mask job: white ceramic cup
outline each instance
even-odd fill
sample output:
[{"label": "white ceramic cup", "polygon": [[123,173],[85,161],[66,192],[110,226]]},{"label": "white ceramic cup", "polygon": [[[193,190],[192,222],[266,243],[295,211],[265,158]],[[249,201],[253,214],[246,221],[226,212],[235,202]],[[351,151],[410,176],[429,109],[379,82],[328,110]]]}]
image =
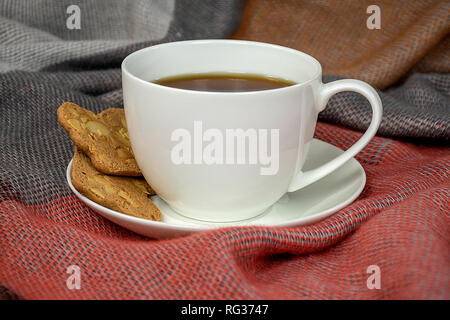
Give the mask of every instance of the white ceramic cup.
[{"label": "white ceramic cup", "polygon": [[[145,178],[160,196],[176,211],[188,217],[202,220],[220,222],[248,219],[265,211],[287,192],[294,192],[331,173],[359,152],[376,133],[382,118],[382,103],[376,91],[370,86],[362,81],[346,79],[323,84],[320,63],[311,56],[293,49],[265,43],[231,40],[192,40],[155,45],[135,52],[126,57],[122,64],[123,97],[127,125],[134,155]],[[276,174],[261,175],[261,164],[240,164],[174,163],[171,157],[176,142],[173,138],[174,131],[181,128],[195,135],[194,124],[201,122],[203,132],[213,128],[225,134],[227,129],[260,130],[278,131],[278,169]],[[370,103],[373,111],[372,121],[364,135],[341,156],[313,170],[304,172],[302,168],[313,136],[319,112],[324,109],[329,98],[334,94],[342,91],[355,91],[366,97]],[[156,84],[151,81],[170,76],[212,72],[225,72],[269,75],[293,81],[298,84],[277,89],[248,92],[212,92],[177,89]]]}]

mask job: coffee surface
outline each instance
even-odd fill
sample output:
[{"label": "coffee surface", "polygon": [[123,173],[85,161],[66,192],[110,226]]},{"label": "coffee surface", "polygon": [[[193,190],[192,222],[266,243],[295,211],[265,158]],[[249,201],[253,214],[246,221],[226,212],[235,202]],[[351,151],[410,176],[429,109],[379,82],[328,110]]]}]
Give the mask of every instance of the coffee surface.
[{"label": "coffee surface", "polygon": [[279,78],[262,75],[252,74],[226,73],[205,73],[203,74],[190,74],[174,76],[159,79],[151,82],[162,85],[175,88],[199,91],[222,92],[234,92],[257,91],[280,88],[290,86],[296,84],[295,82]]}]

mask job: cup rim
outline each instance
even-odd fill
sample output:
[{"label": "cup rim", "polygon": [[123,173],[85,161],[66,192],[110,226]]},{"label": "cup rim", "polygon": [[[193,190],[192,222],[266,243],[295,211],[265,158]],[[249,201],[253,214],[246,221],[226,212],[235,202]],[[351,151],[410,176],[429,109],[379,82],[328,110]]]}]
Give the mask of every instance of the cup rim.
[{"label": "cup rim", "polygon": [[[134,51],[125,57],[121,64],[122,73],[134,80],[145,86],[154,87],[175,92],[188,92],[193,94],[208,95],[246,95],[263,94],[269,92],[278,92],[288,90],[305,86],[321,77],[322,69],[320,62],[310,55],[298,50],[275,44],[255,41],[224,39],[202,39],[200,40],[188,40],[168,42],[150,46]],[[296,54],[305,58],[315,65],[316,69],[314,76],[307,80],[296,84],[284,87],[272,89],[253,91],[224,92],[216,91],[204,91],[185,89],[170,87],[144,80],[130,72],[127,68],[127,63],[131,60],[143,55],[148,51],[156,50],[161,47],[165,47],[195,44],[207,44],[209,43],[229,43],[249,45],[264,47],[268,47]]]}]

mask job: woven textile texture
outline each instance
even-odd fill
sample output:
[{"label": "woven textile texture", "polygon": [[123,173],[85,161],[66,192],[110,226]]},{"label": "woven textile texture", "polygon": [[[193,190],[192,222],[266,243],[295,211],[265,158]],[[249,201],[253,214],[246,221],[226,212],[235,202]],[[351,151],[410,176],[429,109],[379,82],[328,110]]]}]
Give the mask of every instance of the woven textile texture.
[{"label": "woven textile texture", "polygon": [[[327,1],[287,0],[280,3],[275,0],[249,0],[244,15],[242,25],[232,38],[243,39],[275,43],[294,48],[314,56],[321,62],[324,74],[336,75],[360,79],[380,88],[384,88],[402,78],[418,63],[422,72],[450,72],[450,54],[448,43],[450,3],[444,0],[406,1],[381,0],[376,2],[368,0],[354,1],[350,0],[336,1]],[[368,30],[367,21],[374,9],[367,9],[374,4],[380,9],[380,29]]]},{"label": "woven textile texture", "polygon": [[[448,145],[450,138],[450,79],[448,73],[448,5],[443,1],[397,1],[394,9],[389,1],[379,1],[382,12],[382,28],[378,30],[359,29],[355,23],[359,11],[365,27],[366,11],[352,1],[284,1],[277,5],[269,1],[219,1],[153,1],[0,1],[0,299],[359,299],[450,299],[450,149]],[[65,180],[65,170],[73,152],[72,143],[57,121],[56,110],[63,101],[72,101],[95,112],[111,107],[122,107],[120,63],[128,53],[155,43],[194,38],[226,38],[231,36],[283,44],[311,53],[323,63],[326,81],[347,77],[363,79],[378,87],[385,111],[379,134],[356,158],[366,170],[367,183],[363,193],[351,204],[330,217],[313,225],[294,228],[246,227],[214,230],[172,240],[158,241],[140,236],[110,222],[86,207],[69,189]],[[370,109],[363,97],[352,93],[340,93],[330,100],[316,129],[316,138],[346,150],[360,137],[370,121]],[[66,29],[66,7],[78,3],[82,18],[80,31]],[[81,271],[81,290],[69,290],[66,285],[67,267],[78,265]],[[367,267],[377,264],[381,271],[381,288],[369,290]],[[314,30],[304,28],[308,21],[318,21]],[[345,13],[338,3],[347,5]],[[345,21],[346,29],[338,32]]]}]

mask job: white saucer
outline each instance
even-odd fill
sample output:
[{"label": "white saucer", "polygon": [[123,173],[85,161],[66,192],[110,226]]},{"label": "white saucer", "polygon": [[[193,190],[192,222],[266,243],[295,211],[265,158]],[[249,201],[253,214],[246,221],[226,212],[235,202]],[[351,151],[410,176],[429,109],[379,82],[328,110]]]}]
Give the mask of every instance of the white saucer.
[{"label": "white saucer", "polygon": [[[363,167],[353,158],[340,168],[331,174],[312,184],[295,192],[286,194],[266,212],[254,218],[237,222],[223,223],[210,223],[187,218],[176,213],[159,196],[153,196],[152,199],[163,215],[162,221],[157,222],[131,216],[109,209],[96,203],[82,195],[72,185],[70,176],[72,161],[69,162],[66,173],[67,180],[71,189],[84,203],[104,217],[121,226],[142,235],[158,239],[174,238],[205,230],[221,227],[255,225],[292,227],[314,223],[327,217],[354,201],[364,189],[366,177]],[[313,139],[304,167],[305,170],[314,168],[340,155],[343,151],[332,145],[319,140]]]}]

